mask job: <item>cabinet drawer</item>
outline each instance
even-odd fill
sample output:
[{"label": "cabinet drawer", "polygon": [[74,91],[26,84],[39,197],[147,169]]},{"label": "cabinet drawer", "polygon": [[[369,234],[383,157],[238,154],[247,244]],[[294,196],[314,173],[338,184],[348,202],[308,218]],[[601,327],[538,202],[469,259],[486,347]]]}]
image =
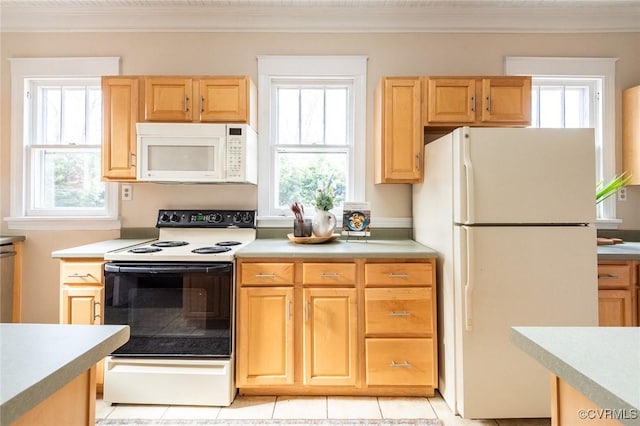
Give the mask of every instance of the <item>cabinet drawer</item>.
[{"label": "cabinet drawer", "polygon": [[356,266],[354,263],[303,263],[302,281],[303,285],[336,285],[355,284]]},{"label": "cabinet drawer", "polygon": [[244,263],[241,265],[240,278],[240,285],[293,285],[294,277],[294,267],[293,263]]},{"label": "cabinet drawer", "polygon": [[369,264],[365,265],[365,285],[369,286],[376,285],[397,285],[401,286],[416,285],[429,286],[433,284],[433,268],[431,263],[381,263],[379,264]]},{"label": "cabinet drawer", "polygon": [[370,338],[366,340],[366,385],[435,386],[435,373],[433,340],[428,338],[386,339]]},{"label": "cabinet drawer", "polygon": [[432,290],[429,286],[420,288],[366,288],[365,293],[365,331],[366,335],[377,334],[411,336],[431,334],[433,330],[433,321]]},{"label": "cabinet drawer", "polygon": [[61,262],[61,282],[65,284],[102,284],[103,268],[103,263],[99,262]]},{"label": "cabinet drawer", "polygon": [[625,264],[598,264],[598,289],[612,289],[629,288],[632,284],[632,267],[630,263]]}]

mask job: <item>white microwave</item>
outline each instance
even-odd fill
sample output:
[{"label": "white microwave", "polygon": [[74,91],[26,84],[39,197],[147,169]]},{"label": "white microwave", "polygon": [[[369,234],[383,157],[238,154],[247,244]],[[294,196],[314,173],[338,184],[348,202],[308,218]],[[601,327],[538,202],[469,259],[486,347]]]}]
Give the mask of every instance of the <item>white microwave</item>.
[{"label": "white microwave", "polygon": [[257,135],[251,127],[245,124],[164,123],[137,123],[137,179],[141,181],[162,182],[223,183],[257,183]]}]

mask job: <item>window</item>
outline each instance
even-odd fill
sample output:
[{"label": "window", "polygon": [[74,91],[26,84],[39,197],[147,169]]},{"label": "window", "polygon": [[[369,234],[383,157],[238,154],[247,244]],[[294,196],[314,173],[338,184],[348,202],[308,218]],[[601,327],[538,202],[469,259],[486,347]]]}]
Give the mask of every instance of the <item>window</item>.
[{"label": "window", "polygon": [[259,92],[270,94],[260,98],[259,117],[260,158],[269,160],[260,162],[259,214],[263,223],[270,220],[276,225],[280,223],[275,217],[290,216],[289,206],[296,200],[307,206],[307,213],[312,213],[311,204],[317,189],[325,189],[330,186],[334,193],[336,210],[340,210],[344,201],[362,201],[364,197],[364,129],[366,57],[275,57],[259,57]]},{"label": "window", "polygon": [[117,202],[115,184],[108,184],[101,181],[102,97],[100,83],[100,74],[117,74],[118,58],[72,58],[42,59],[12,59],[12,110],[16,113],[12,125],[12,177],[11,217],[7,219],[11,229],[110,229],[119,227],[117,220]]},{"label": "window", "polygon": [[[613,117],[615,96],[614,91],[615,59],[607,58],[537,58],[511,57],[506,59],[506,74],[518,75],[532,75],[532,127],[593,127],[596,139],[596,177],[598,181],[611,179],[615,174],[615,145]],[[598,227],[603,228],[613,226],[620,221],[615,218],[615,199],[610,199],[598,205]]]}]

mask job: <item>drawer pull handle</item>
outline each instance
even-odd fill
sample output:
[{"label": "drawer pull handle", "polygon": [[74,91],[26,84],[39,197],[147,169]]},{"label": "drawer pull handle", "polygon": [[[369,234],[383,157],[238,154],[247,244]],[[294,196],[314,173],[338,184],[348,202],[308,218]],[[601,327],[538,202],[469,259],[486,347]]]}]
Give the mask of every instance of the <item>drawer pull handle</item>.
[{"label": "drawer pull handle", "polygon": [[391,278],[408,278],[409,274],[405,273],[390,273],[387,275]]},{"label": "drawer pull handle", "polygon": [[92,277],[91,274],[88,273],[84,274],[76,273],[74,273],[67,276],[70,278],[87,278]]},{"label": "drawer pull handle", "polygon": [[394,317],[408,317],[411,315],[410,312],[406,311],[390,311],[389,314],[389,316]]},{"label": "drawer pull handle", "polygon": [[411,364],[407,361],[406,360],[403,362],[402,363],[396,362],[392,360],[390,366],[390,367],[395,368],[410,368],[411,366]]},{"label": "drawer pull handle", "polygon": [[320,277],[325,278],[335,278],[340,277],[340,274],[336,273],[322,273],[321,272]]},{"label": "drawer pull handle", "polygon": [[276,276],[276,274],[270,273],[264,274],[266,273],[259,273],[255,275],[255,276],[259,278],[275,278]]},{"label": "drawer pull handle", "polygon": [[608,274],[598,274],[598,279],[605,279],[610,280],[619,279],[619,276]]}]

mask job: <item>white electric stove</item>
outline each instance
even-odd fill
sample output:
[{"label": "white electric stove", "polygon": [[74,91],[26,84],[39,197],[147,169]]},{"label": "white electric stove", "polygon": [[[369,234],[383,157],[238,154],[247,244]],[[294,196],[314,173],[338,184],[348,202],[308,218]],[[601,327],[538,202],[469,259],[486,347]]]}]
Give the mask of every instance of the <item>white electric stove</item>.
[{"label": "white electric stove", "polygon": [[166,261],[191,262],[230,262],[234,260],[236,251],[254,240],[256,236],[254,211],[206,210],[159,210],[156,227],[160,229],[158,240],[105,254],[105,260],[130,262],[143,261],[161,262]]},{"label": "white electric stove", "polygon": [[135,404],[190,405],[204,405],[227,406],[233,401],[236,391],[234,380],[234,344],[235,252],[255,239],[255,211],[207,210],[159,210],[157,220],[159,238],[151,242],[106,254],[105,275],[104,324],[130,325],[130,340],[106,358],[103,400],[107,402]]}]

